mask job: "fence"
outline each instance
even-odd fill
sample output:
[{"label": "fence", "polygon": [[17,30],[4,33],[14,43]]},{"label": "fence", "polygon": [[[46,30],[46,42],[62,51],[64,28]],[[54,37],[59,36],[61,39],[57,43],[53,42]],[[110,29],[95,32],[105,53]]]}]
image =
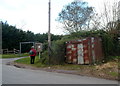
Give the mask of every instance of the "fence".
[{"label": "fence", "polygon": [[12,54],[10,53],[14,54],[18,54],[19,52],[20,51],[16,49],[10,50],[6,49],[2,49],[2,54]]}]

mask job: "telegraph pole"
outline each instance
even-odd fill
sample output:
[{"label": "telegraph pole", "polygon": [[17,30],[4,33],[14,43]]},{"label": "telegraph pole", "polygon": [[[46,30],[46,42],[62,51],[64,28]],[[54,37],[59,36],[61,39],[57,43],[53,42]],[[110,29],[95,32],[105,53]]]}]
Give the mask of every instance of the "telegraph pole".
[{"label": "telegraph pole", "polygon": [[51,0],[49,0],[49,4],[48,2],[49,7],[48,10],[49,8],[48,17],[48,52],[49,64],[50,64],[51,51],[51,35],[50,31],[51,27]]}]

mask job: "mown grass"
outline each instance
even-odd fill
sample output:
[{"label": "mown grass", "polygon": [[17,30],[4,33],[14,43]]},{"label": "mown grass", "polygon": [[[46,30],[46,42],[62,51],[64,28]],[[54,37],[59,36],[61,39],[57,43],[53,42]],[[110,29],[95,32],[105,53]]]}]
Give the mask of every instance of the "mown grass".
[{"label": "mown grass", "polygon": [[[88,69],[88,67],[93,69],[96,68],[92,65],[87,66],[89,65],[82,65],[70,64],[56,65],[54,65],[42,64],[38,56],[36,56],[35,60],[35,64],[32,64],[32,66],[39,67],[51,67],[53,69],[58,69],[71,70],[81,70],[79,69],[87,67]],[[26,57],[28,58],[24,58],[16,60],[15,62],[24,64],[31,65],[30,62],[30,57]]]},{"label": "mown grass", "polygon": [[[116,71],[114,71],[114,66],[118,66],[118,64],[119,62],[115,60],[114,61],[113,63],[115,64],[117,64],[112,67],[111,68],[111,69],[108,67],[107,66],[101,70],[97,69],[96,70],[96,66],[100,66],[101,69],[103,67],[102,64],[98,65],[100,64],[96,65],[83,65],[69,64],[58,65],[54,65],[42,64],[38,56],[36,56],[35,60],[35,64],[30,64],[30,57],[20,59],[15,61],[15,62],[28,65],[33,66],[39,68],[56,69],[60,70],[58,69],[63,70],[69,70],[67,71],[72,70],[74,70],[79,72],[83,74],[83,73],[88,74],[90,74],[91,71],[93,75],[95,72],[95,74],[98,73],[98,75],[101,74],[105,74],[105,77],[111,77],[109,78],[114,77],[115,79],[118,75],[118,72]],[[110,63],[111,65],[113,64],[111,62],[107,62]],[[105,64],[107,63],[103,63],[103,65]]]},{"label": "mown grass", "polygon": [[[98,65],[84,65],[70,64],[66,64],[58,65],[54,65],[42,64],[38,56],[36,56],[35,60],[35,64],[32,64],[32,66],[41,67],[51,67],[53,69],[61,69],[70,70],[74,70],[87,69],[94,69],[92,70],[96,69],[96,66]],[[15,62],[24,64],[28,64],[29,66],[30,62],[30,57],[26,57],[28,58],[24,58],[16,60]],[[117,62],[117,64],[118,64],[118,63]],[[112,74],[111,73],[111,75],[112,75]]]},{"label": "mown grass", "polygon": [[40,60],[38,56],[37,57],[36,55],[34,64],[30,64],[30,57],[28,57],[16,60],[17,61],[13,61],[15,62],[23,64],[31,65],[37,67],[43,67],[47,66],[47,65],[40,63]]},{"label": "mown grass", "polygon": [[26,52],[25,54],[4,54],[0,55],[0,58],[17,58],[18,57],[29,56]]}]

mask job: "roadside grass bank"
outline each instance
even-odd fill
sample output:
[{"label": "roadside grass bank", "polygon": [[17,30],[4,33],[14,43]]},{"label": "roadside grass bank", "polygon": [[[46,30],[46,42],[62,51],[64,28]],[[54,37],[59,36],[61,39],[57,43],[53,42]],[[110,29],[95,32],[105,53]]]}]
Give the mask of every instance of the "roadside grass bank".
[{"label": "roadside grass bank", "polygon": [[40,64],[40,60],[38,56],[35,57],[35,62],[34,63],[36,64],[30,64],[30,57],[28,55],[28,57],[20,59],[19,59],[15,61],[13,61],[17,63],[29,65],[35,67],[46,67],[49,66],[41,63]]},{"label": "roadside grass bank", "polygon": [[20,57],[29,56],[29,54],[27,53],[23,53],[25,54],[4,54],[0,55],[0,58],[4,58],[2,59],[7,58],[15,58]]},{"label": "roadside grass bank", "polygon": [[28,65],[32,67],[34,67],[40,69],[44,69],[56,72],[58,72],[67,73],[65,72],[66,70],[68,74],[70,72],[68,71],[72,72],[72,74],[82,75],[86,76],[95,77],[108,79],[113,80],[119,80],[119,77],[120,73],[118,71],[120,63],[118,59],[118,58],[111,60],[107,62],[101,64],[91,65],[81,65],[71,64],[55,65],[48,65],[40,63],[40,60],[38,56],[36,56],[35,63],[36,64],[30,64],[30,57],[24,58],[14,61],[16,64],[17,62],[19,66],[19,64],[24,64],[24,66],[28,66]]}]

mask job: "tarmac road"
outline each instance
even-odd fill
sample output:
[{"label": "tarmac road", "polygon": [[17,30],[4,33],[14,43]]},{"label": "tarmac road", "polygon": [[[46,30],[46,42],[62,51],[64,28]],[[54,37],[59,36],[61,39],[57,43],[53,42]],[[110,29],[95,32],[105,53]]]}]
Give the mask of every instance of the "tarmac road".
[{"label": "tarmac road", "polygon": [[7,62],[15,60],[16,59],[3,59],[2,62],[2,84],[118,84],[118,81],[108,80],[104,79],[100,79],[91,77],[81,76],[68,74],[58,73],[52,72],[48,72],[40,70],[35,70],[27,69],[17,68],[13,66],[7,65],[6,64]]}]

